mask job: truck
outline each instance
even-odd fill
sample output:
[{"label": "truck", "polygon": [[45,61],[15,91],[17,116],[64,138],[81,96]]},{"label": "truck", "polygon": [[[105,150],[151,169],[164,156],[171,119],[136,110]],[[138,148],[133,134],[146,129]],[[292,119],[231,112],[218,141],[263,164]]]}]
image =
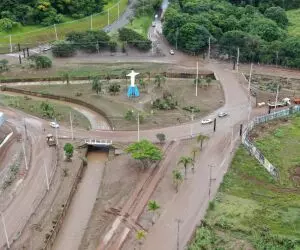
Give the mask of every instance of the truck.
[{"label": "truck", "polygon": [[47,143],[49,147],[54,146],[56,146],[56,141],[53,136],[52,134],[48,134],[46,137],[47,139]]},{"label": "truck", "polygon": [[269,109],[272,109],[276,107],[282,107],[291,105],[291,101],[290,98],[283,98],[282,101],[276,103],[274,102],[268,102]]}]

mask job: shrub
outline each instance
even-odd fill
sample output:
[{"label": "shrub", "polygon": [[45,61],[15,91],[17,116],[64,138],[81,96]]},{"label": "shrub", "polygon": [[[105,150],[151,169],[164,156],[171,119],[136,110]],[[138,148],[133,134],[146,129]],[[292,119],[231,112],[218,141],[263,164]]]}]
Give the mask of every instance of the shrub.
[{"label": "shrub", "polygon": [[8,61],[9,60],[3,59],[1,60],[0,61],[0,72],[7,71],[8,71]]},{"label": "shrub", "polygon": [[115,41],[110,41],[109,44],[110,52],[113,52],[111,53],[116,52],[117,46],[117,42]]},{"label": "shrub", "polygon": [[159,143],[164,143],[166,139],[166,138],[165,134],[161,133],[157,133],[159,134],[156,134],[157,139],[161,142]]},{"label": "shrub", "polygon": [[19,26],[19,23],[17,22],[15,22],[8,18],[4,18],[0,19],[0,31],[3,31],[8,32],[12,30],[14,28]]},{"label": "shrub", "polygon": [[55,57],[69,57],[74,55],[76,51],[76,48],[74,44],[68,41],[58,41],[54,43],[52,48],[52,52]]},{"label": "shrub", "polygon": [[144,51],[148,50],[151,48],[152,42],[148,39],[141,35],[135,31],[131,29],[127,28],[122,28],[120,29],[119,30],[119,37],[121,41],[125,41],[130,45]]},{"label": "shrub", "polygon": [[178,104],[176,100],[171,96],[170,96],[161,99],[159,98],[154,101],[152,106],[157,109],[164,110],[170,110],[175,109]]},{"label": "shrub", "polygon": [[121,86],[120,85],[116,83],[112,83],[109,87],[109,89],[108,89],[110,93],[114,94],[114,95],[120,91]]},{"label": "shrub", "polygon": [[183,111],[184,110],[191,112],[197,113],[200,112],[200,109],[194,106],[185,106],[187,107],[183,107]]},{"label": "shrub", "polygon": [[34,62],[34,67],[38,69],[52,68],[50,67],[52,67],[52,63],[51,59],[46,56],[39,55],[36,55],[29,57],[29,61],[30,60]]}]

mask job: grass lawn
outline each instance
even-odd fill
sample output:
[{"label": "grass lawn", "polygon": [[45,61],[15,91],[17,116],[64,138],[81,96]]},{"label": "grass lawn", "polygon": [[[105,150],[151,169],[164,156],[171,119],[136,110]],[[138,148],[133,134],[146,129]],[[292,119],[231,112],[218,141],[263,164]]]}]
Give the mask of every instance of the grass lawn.
[{"label": "grass lawn", "polygon": [[150,15],[146,15],[134,18],[131,25],[129,22],[126,27],[134,30],[139,33],[145,37],[149,36],[148,35],[148,31],[150,26],[151,26],[153,20],[153,16],[152,14]]},{"label": "grass lawn", "polygon": [[295,9],[297,10],[292,10],[286,11],[290,24],[288,28],[288,31],[290,35],[300,36],[300,9]]},{"label": "grass lawn", "polygon": [[[9,44],[9,35],[12,34],[12,43],[16,44],[20,43],[22,47],[32,47],[36,46],[40,43],[51,42],[56,39],[54,27],[52,26],[43,28],[35,25],[36,26],[28,26],[22,27],[10,33],[0,32],[0,44],[2,44],[0,48],[0,52],[8,52]],[[118,8],[115,1],[110,1],[108,5],[104,7],[104,13],[100,14],[93,14],[93,29],[97,29],[105,27],[108,23],[108,13],[107,11],[110,7],[109,16],[109,20],[110,24],[115,21],[118,17]],[[63,39],[66,33],[73,31],[83,31],[87,30],[91,28],[91,20],[89,16],[85,18],[66,23],[57,24],[56,26],[58,37],[58,39]],[[122,14],[126,8],[128,0],[120,0],[120,14]]]},{"label": "grass lawn", "polygon": [[197,229],[196,236],[188,250],[205,249],[238,249],[285,250],[300,249],[300,189],[297,184],[290,178],[296,166],[300,165],[300,157],[296,155],[300,150],[300,117],[296,117],[283,124],[275,124],[267,125],[256,131],[263,130],[259,138],[255,140],[257,145],[271,162],[280,169],[281,178],[279,182],[273,180],[264,168],[241,146],[236,153],[231,166],[228,172],[225,176],[215,200],[210,205],[203,226]]},{"label": "grass lawn", "polygon": [[84,128],[88,129],[90,127],[90,123],[88,119],[83,115],[79,112],[71,108],[71,107],[56,103],[55,101],[51,101],[45,100],[45,101],[33,99],[29,97],[25,98],[24,96],[11,96],[0,94],[0,104],[21,110],[22,111],[47,120],[52,121],[50,117],[46,116],[41,108],[41,104],[44,102],[49,103],[54,109],[54,116],[58,122],[69,126],[70,116],[70,112],[72,112],[73,120],[73,126],[76,127]]}]

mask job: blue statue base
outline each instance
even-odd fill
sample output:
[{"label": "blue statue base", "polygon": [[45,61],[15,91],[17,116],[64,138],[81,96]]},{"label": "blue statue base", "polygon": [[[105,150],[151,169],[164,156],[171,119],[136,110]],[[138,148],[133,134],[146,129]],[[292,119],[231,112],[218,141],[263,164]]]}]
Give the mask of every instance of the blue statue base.
[{"label": "blue statue base", "polygon": [[129,86],[128,89],[127,95],[129,98],[132,97],[139,97],[140,94],[139,93],[138,87],[137,86],[131,87],[133,86]]}]

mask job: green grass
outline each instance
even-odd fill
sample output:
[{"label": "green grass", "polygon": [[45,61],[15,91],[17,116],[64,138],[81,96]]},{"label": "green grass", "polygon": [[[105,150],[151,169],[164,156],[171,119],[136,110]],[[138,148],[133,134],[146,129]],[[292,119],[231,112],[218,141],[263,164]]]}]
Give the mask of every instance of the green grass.
[{"label": "green grass", "polygon": [[288,31],[290,35],[300,36],[300,9],[295,9],[297,10],[290,10],[286,12],[289,20],[290,24],[288,28]]},{"label": "green grass", "polygon": [[134,19],[131,25],[130,22],[126,27],[134,30],[139,33],[145,37],[147,37],[149,28],[151,25],[153,20],[153,16],[152,13],[149,15],[147,15],[134,18]]},{"label": "green grass", "polygon": [[[25,26],[15,30],[11,32],[12,36],[12,43],[16,44],[20,43],[24,48],[26,43],[26,46],[31,47],[37,46],[40,43],[51,42],[56,40],[54,26],[42,28],[39,26]],[[63,23],[56,25],[58,35],[58,39],[63,39],[66,34],[72,31],[83,31],[91,29],[91,20],[89,16],[85,18],[72,21],[74,22]],[[110,24],[115,21],[118,17],[118,8],[115,2],[109,2],[107,6],[104,7],[104,14],[93,14],[93,29],[99,29],[105,27],[108,23],[108,18],[107,9],[110,8]],[[10,34],[2,32],[0,35],[0,42],[1,46],[0,51],[7,51],[9,44],[9,36]],[[127,6],[128,0],[120,0],[120,15],[123,13]],[[115,6],[112,8],[110,7]]]},{"label": "green grass", "polygon": [[50,121],[54,120],[44,115],[42,110],[40,107],[43,102],[49,102],[54,108],[54,113],[55,117],[59,123],[62,123],[69,126],[70,112],[72,112],[73,119],[73,123],[74,127],[86,128],[87,130],[91,126],[89,121],[84,115],[68,106],[63,105],[54,101],[50,101],[44,100],[44,101],[32,98],[26,98],[23,96],[11,96],[0,94],[0,100],[1,100],[0,104],[18,109],[22,111]]},{"label": "green grass", "polygon": [[218,193],[206,216],[204,226],[197,229],[196,236],[188,250],[205,249],[260,249],[285,250],[300,249],[300,189],[292,181],[289,177],[295,166],[300,164],[300,157],[298,157],[300,148],[300,117],[295,117],[279,127],[274,125],[264,129],[262,137],[257,140],[256,143],[263,153],[275,166],[279,168],[281,177],[280,181],[275,181],[257,161],[255,158],[249,155],[248,151],[242,146],[238,149],[228,172],[225,176]]}]

